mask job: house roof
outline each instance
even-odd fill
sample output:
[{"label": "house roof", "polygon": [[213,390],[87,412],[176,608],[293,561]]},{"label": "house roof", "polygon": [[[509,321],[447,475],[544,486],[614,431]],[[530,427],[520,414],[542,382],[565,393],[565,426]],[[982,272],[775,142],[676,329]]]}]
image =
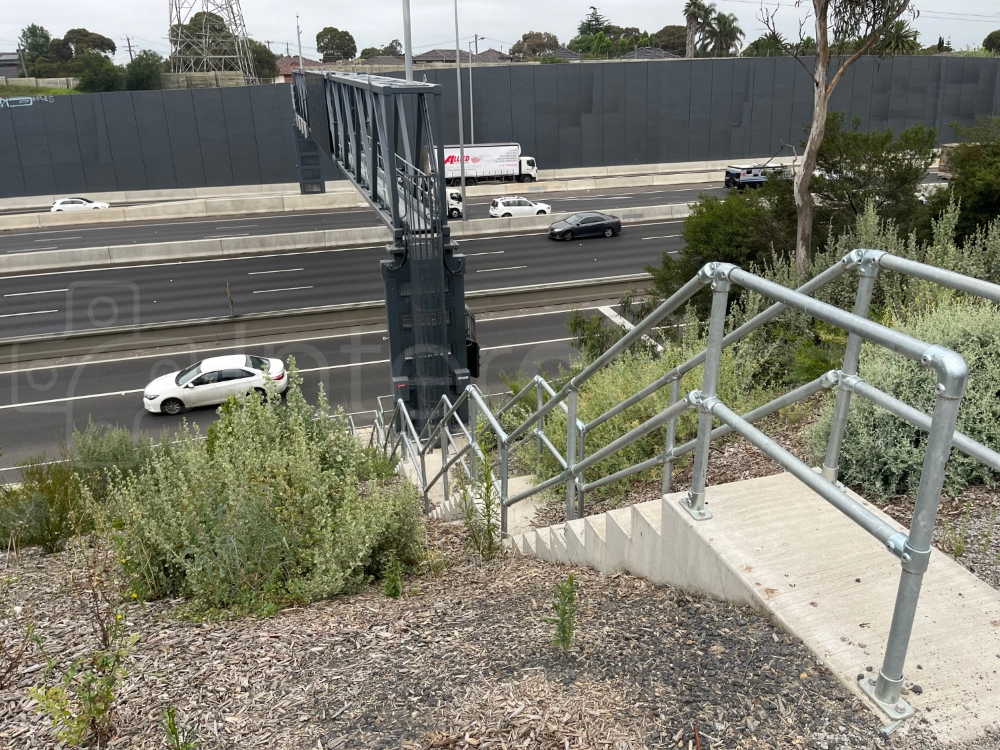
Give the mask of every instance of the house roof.
[{"label": "house roof", "polygon": [[623,60],[639,60],[643,59],[650,60],[655,59],[678,58],[679,56],[675,54],[659,48],[651,48],[646,47],[636,49],[626,54],[620,56],[616,59]]},{"label": "house roof", "polygon": [[[428,63],[449,62],[454,63],[456,59],[454,49],[434,49],[413,57],[413,62]],[[467,51],[462,50],[460,56],[461,61],[467,63],[472,59]]]},{"label": "house roof", "polygon": [[15,64],[19,62],[18,55],[16,52],[0,52],[0,64],[9,63],[15,63]]},{"label": "house roof", "polygon": [[577,60],[581,59],[581,55],[578,53],[563,47],[549,53],[553,56],[562,59],[573,60]]},{"label": "house roof", "polygon": [[[280,56],[277,60],[277,64],[280,75],[289,75],[299,68],[299,58],[296,56],[286,57],[288,56]],[[304,69],[320,68],[329,64],[303,57],[302,61]]]},{"label": "house roof", "polygon": [[491,48],[480,52],[474,58],[476,62],[487,63],[507,62],[511,60],[511,56]]}]

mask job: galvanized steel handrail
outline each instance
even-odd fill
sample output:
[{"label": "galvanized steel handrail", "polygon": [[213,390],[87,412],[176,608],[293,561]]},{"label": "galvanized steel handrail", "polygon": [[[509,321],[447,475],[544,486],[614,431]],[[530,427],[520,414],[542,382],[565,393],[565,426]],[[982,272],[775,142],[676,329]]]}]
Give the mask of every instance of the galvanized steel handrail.
[{"label": "galvanized steel handrail", "polygon": [[[1000,472],[1000,454],[954,429],[969,371],[962,356],[874,322],[867,318],[878,269],[892,270],[1000,303],[1000,286],[875,250],[856,250],[794,291],[729,264],[711,263],[600,356],[556,391],[538,375],[502,404],[495,416],[476,386],[468,386],[453,404],[444,396],[431,413],[440,420],[417,435],[406,409],[397,404],[391,423],[400,422],[399,435],[420,475],[426,502],[428,487],[442,480],[447,498],[447,471],[459,461],[469,478],[476,478],[476,458],[486,462],[478,440],[477,413],[481,411],[497,438],[502,532],[507,532],[507,509],[518,502],[558,485],[566,485],[567,520],[583,514],[585,492],[663,465],[663,494],[669,495],[672,466],[678,457],[694,451],[691,489],[681,505],[698,520],[712,517],[705,507],[705,482],[710,443],[734,432],[744,437],[879,541],[900,560],[903,570],[885,657],[877,681],[862,680],[862,688],[892,717],[906,716],[912,709],[901,699],[902,671],[921,581],[930,553],[930,543],[947,460],[952,446]],[[740,417],[716,394],[722,351],[791,307],[848,332],[848,341],[842,366]],[[848,494],[835,482],[851,394],[856,393],[929,433],[911,529],[904,534]],[[705,349],[585,424],[578,417],[578,388],[706,285],[712,285],[712,310]],[[838,391],[826,457],[819,474],[767,437],[752,423],[834,386]],[[927,415],[866,383],[856,372],[865,339],[920,363],[937,374],[934,415]],[[670,384],[669,406],[588,456],[585,447],[587,433]],[[536,437],[538,453],[548,450],[559,464],[561,472],[511,497],[508,492],[509,453]],[[663,453],[587,483],[583,473],[663,426],[667,431]],[[725,336],[724,329],[729,291],[734,283],[774,301],[767,309]],[[855,267],[860,275],[853,313],[808,296]],[[545,417],[558,406],[567,415],[566,450],[564,458],[545,431]],[[536,410],[507,434],[497,420],[534,390],[536,394]],[[692,408],[699,411],[698,437],[679,446],[674,445],[678,417]],[[704,363],[702,387],[680,398],[679,384],[682,376]],[[424,460],[440,437],[442,468],[427,482]],[[448,425],[456,423],[469,443],[459,450]],[[458,414],[466,403],[471,413],[468,430]],[[716,417],[723,425],[713,428]]]}]

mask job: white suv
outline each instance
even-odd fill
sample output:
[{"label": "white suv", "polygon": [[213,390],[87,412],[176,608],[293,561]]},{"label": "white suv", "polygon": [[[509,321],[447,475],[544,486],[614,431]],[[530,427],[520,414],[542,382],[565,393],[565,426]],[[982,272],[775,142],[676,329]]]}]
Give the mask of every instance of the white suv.
[{"label": "white suv", "polygon": [[74,198],[59,199],[54,202],[50,210],[52,212],[75,211],[81,210],[104,209],[109,208],[109,203],[98,201],[93,201],[89,199],[80,197],[72,197]]},{"label": "white suv", "polygon": [[489,215],[494,218],[501,217],[508,217],[551,214],[551,208],[548,204],[536,203],[519,196],[504,196],[493,200],[489,209]]}]

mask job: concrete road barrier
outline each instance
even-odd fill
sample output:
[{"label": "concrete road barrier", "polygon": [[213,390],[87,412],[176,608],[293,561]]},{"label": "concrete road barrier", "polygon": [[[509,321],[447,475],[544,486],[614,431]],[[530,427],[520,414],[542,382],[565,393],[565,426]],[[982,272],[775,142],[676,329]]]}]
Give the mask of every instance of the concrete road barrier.
[{"label": "concrete road barrier", "polygon": [[[0,274],[9,275],[42,271],[176,261],[216,257],[263,254],[313,249],[346,248],[359,248],[383,245],[391,242],[391,234],[385,226],[368,227],[158,243],[138,244],[91,248],[32,252],[0,256]],[[455,221],[450,222],[452,236],[457,239],[465,237],[544,232],[552,222],[571,216],[571,211],[539,216]],[[690,213],[690,204],[682,203],[608,210],[628,224],[686,218]]]}]

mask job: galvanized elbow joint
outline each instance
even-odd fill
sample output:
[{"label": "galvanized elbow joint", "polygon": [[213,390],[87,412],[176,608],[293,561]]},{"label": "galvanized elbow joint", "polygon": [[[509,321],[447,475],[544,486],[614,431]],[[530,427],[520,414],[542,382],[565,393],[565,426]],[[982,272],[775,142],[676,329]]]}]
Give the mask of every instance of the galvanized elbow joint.
[{"label": "galvanized elbow joint", "polygon": [[869,276],[873,277],[877,275],[879,266],[879,259],[886,254],[885,251],[873,249],[855,249],[843,257],[841,262],[850,268],[858,267],[862,276]]},{"label": "galvanized elbow joint", "polygon": [[729,291],[731,284],[729,278],[730,273],[739,267],[729,263],[712,262],[707,264],[699,271],[698,278],[705,284],[710,284],[713,291]]},{"label": "galvanized elbow joint", "polygon": [[707,397],[699,390],[694,390],[685,397],[685,401],[690,407],[695,408],[700,412],[707,413],[712,413],[712,409],[721,402],[716,396]]},{"label": "galvanized elbow joint", "polygon": [[960,399],[964,394],[968,377],[968,367],[963,357],[957,353],[939,345],[933,345],[925,351],[921,358],[921,364],[926,367],[935,371],[938,377],[938,383],[936,389],[937,395],[947,398]]},{"label": "galvanized elbow joint", "polygon": [[825,389],[829,389],[838,386],[843,376],[842,370],[831,370],[821,376],[820,385]]}]

